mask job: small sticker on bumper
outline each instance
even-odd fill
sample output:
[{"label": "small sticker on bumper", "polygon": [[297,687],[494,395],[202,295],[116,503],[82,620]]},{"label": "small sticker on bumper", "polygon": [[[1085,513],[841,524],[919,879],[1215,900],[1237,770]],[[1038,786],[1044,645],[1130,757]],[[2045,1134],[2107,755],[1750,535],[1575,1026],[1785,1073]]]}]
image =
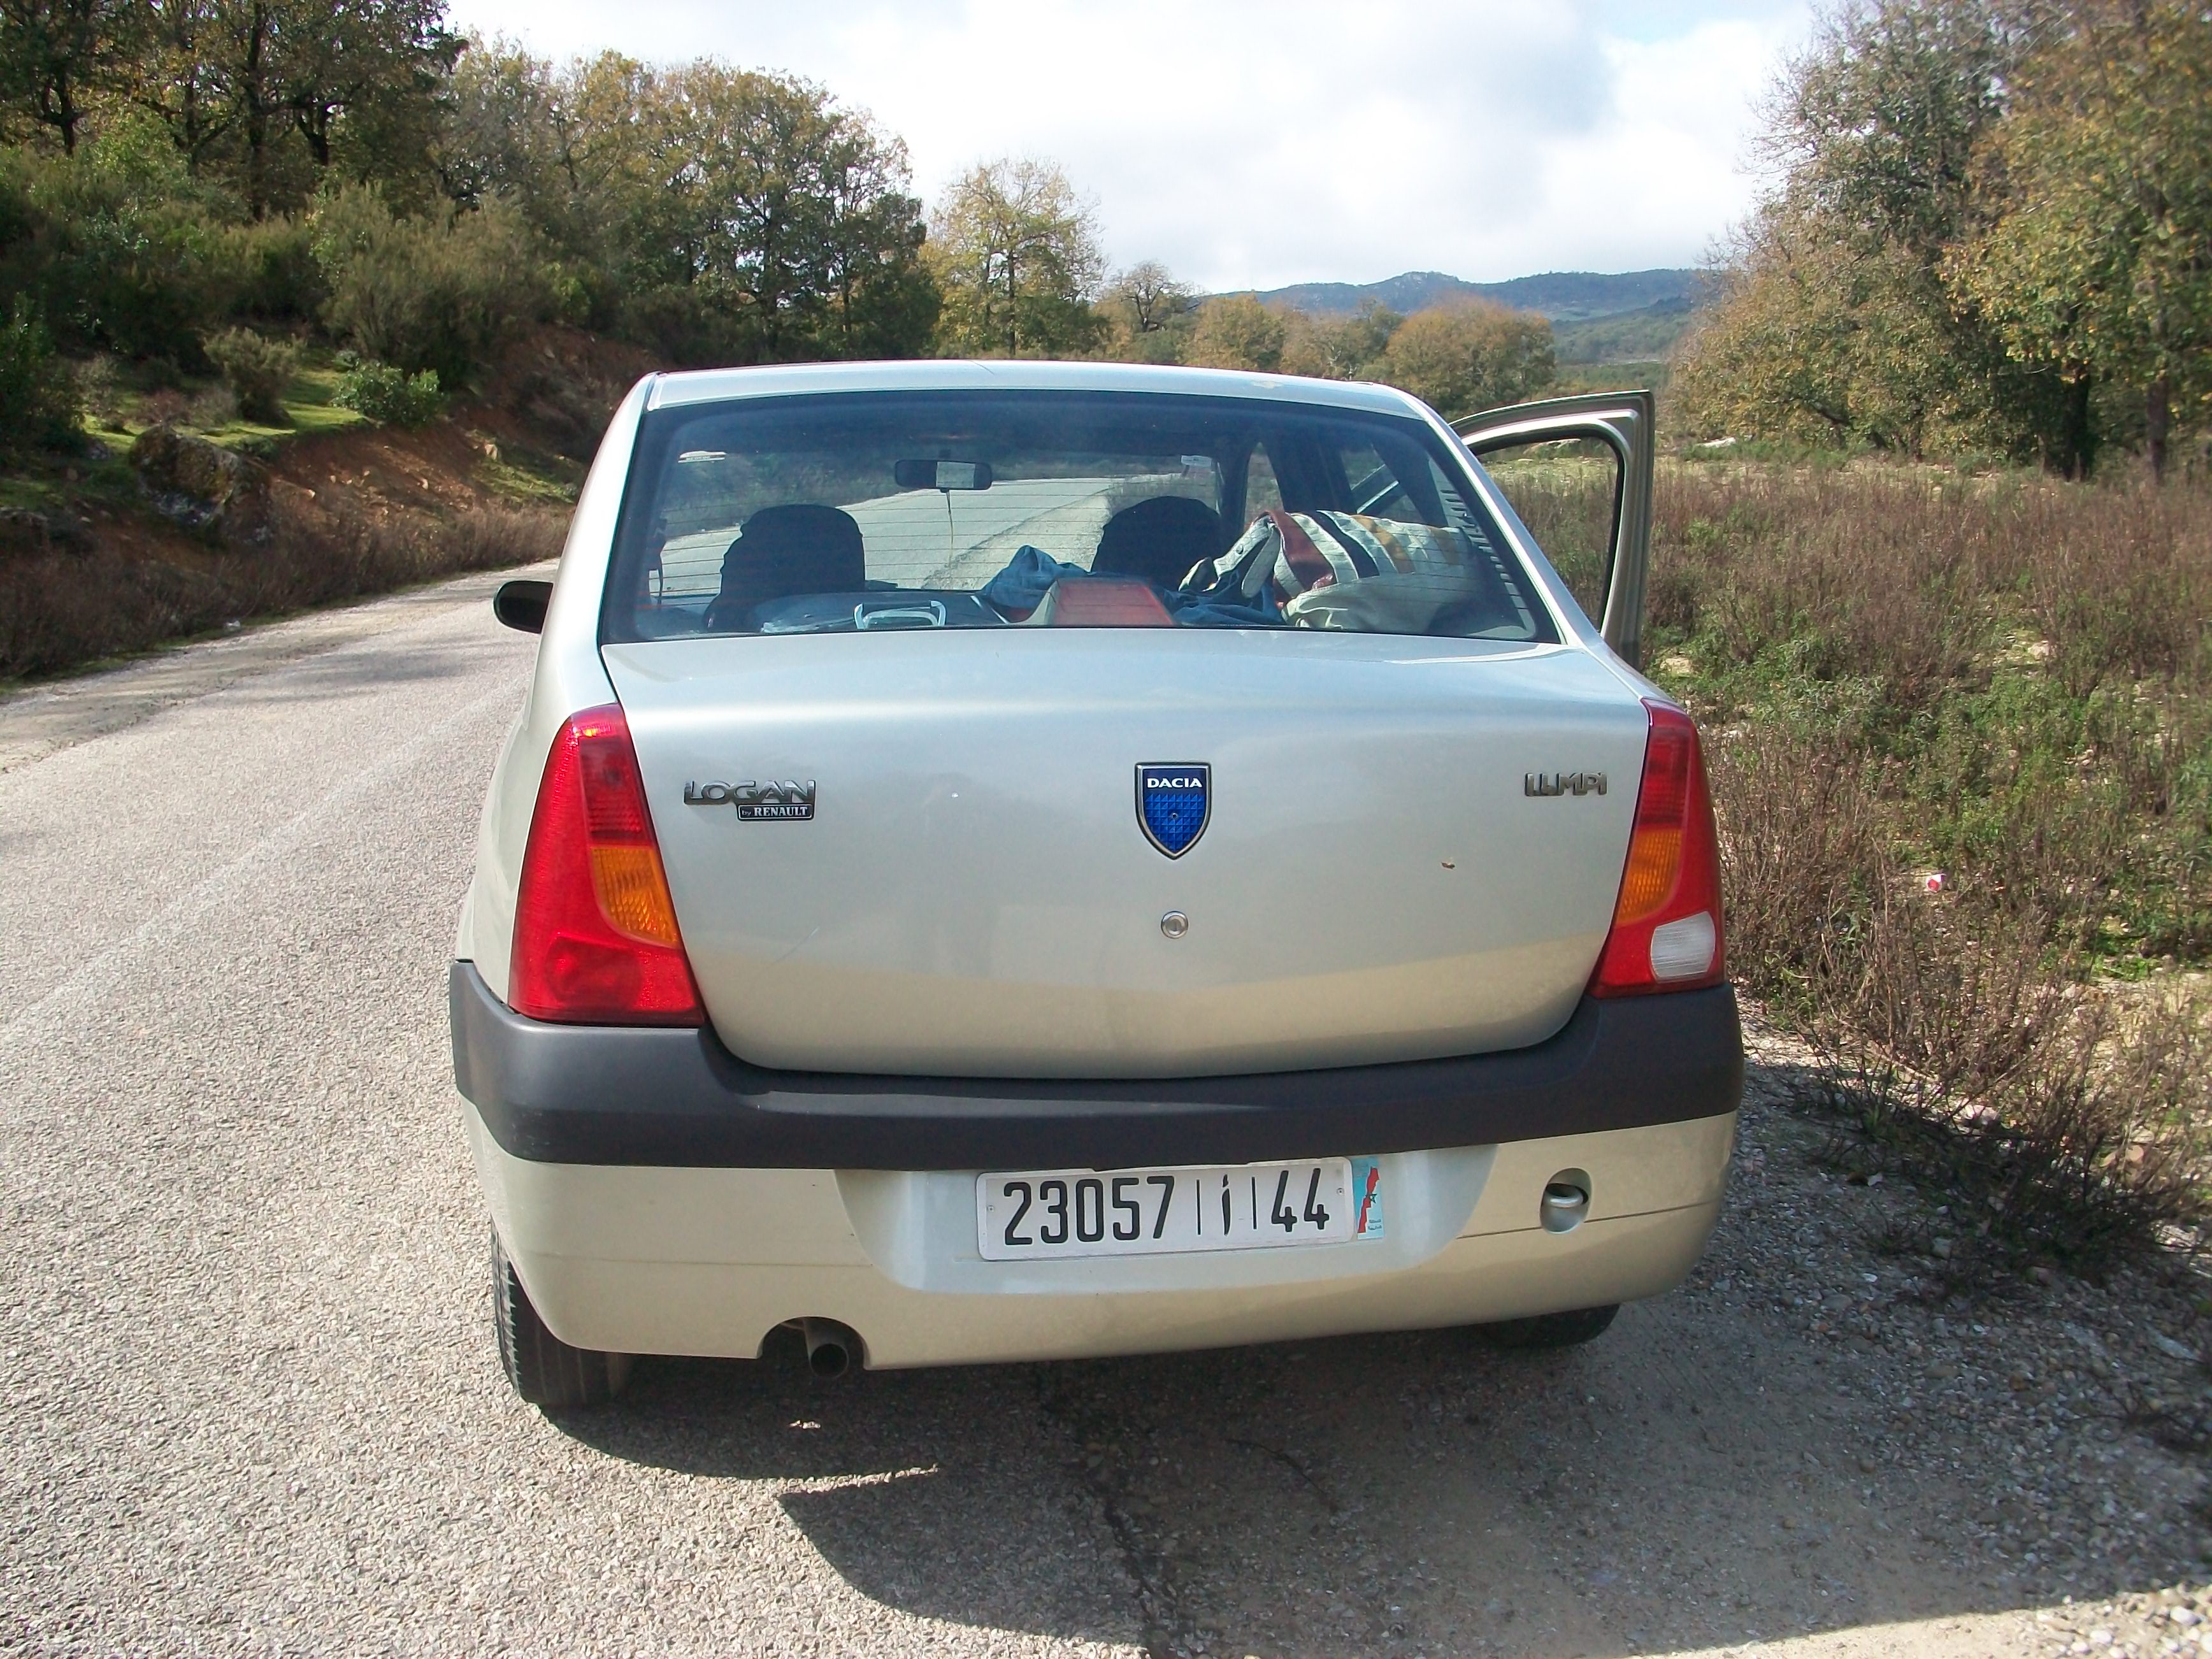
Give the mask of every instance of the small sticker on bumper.
[{"label": "small sticker on bumper", "polygon": [[1384,1235],[1384,1212],[1380,1188],[1381,1165],[1378,1158],[1355,1158],[1351,1160],[1355,1212],[1354,1237],[1359,1238],[1382,1238]]}]

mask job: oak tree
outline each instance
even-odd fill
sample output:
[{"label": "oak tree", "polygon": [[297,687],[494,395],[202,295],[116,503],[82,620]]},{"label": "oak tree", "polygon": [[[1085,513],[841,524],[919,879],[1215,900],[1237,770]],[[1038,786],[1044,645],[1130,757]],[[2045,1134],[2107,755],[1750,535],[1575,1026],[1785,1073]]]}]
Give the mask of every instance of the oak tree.
[{"label": "oak tree", "polygon": [[2172,0],[2130,0],[2078,7],[2070,25],[2021,66],[2014,110],[1993,134],[1984,159],[2000,210],[1988,228],[1958,251],[1950,266],[1958,286],[1994,320],[2013,355],[2085,384],[2092,376],[2141,390],[2145,451],[2154,477],[2163,473],[2177,403],[2201,410],[2212,397],[2212,25],[2201,4]]},{"label": "oak tree", "polygon": [[988,356],[1077,356],[1091,349],[1103,331],[1094,306],[1104,266],[1094,213],[1056,165],[1025,157],[978,165],[953,183],[930,216],[929,246],[933,270],[944,296],[939,339],[949,353]]}]

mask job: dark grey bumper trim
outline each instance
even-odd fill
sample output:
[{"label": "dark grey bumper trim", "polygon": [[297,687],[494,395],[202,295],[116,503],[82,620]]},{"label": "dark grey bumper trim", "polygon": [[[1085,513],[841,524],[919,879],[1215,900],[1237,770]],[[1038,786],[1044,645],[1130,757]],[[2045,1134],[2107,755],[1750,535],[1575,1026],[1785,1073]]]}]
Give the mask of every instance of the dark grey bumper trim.
[{"label": "dark grey bumper trim", "polygon": [[455,962],[449,981],[455,1082],[508,1154],[540,1162],[696,1167],[966,1170],[1229,1163],[1479,1145],[1688,1121],[1735,1110],[1742,1091],[1743,1054],[1735,1001],[1729,988],[1616,1000],[1584,999],[1560,1032],[1531,1048],[1462,1058],[1302,1072],[1189,1079],[1082,1080],[928,1078],[771,1071],[738,1060],[709,1031],[556,1025],[521,1018],[495,998],[471,963]]}]

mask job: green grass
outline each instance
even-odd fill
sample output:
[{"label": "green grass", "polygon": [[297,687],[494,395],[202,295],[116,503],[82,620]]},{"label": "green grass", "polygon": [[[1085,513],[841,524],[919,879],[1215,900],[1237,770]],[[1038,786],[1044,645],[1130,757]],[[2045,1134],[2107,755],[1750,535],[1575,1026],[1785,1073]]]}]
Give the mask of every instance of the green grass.
[{"label": "green grass", "polygon": [[473,468],[474,479],[498,497],[518,506],[569,507],[574,503],[586,470],[577,462],[514,444],[493,445],[479,433],[470,435],[491,450]]},{"label": "green grass", "polygon": [[[226,448],[265,455],[289,441],[369,424],[359,412],[337,407],[332,401],[342,379],[333,352],[321,350],[312,353],[295,376],[283,403],[289,421],[281,426],[235,417],[211,425],[195,421],[189,410],[173,418],[180,428]],[[109,448],[126,447],[154,422],[144,418],[143,399],[169,389],[188,398],[220,390],[222,382],[216,377],[203,377],[171,388],[126,382],[122,391],[131,404],[125,412],[106,417],[88,414],[84,425],[88,438]]]},{"label": "green grass", "polygon": [[36,511],[46,511],[62,505],[65,497],[58,481],[16,475],[0,475],[0,508]]},{"label": "green grass", "polygon": [[325,352],[296,373],[283,404],[289,422],[281,427],[237,418],[210,428],[195,428],[200,435],[222,447],[262,454],[289,440],[370,424],[358,411],[336,406],[332,402],[342,378],[334,358]]},{"label": "green grass", "polygon": [[67,510],[90,501],[124,510],[137,507],[141,500],[126,454],[129,438],[110,432],[100,432],[105,457],[94,449],[76,456],[49,455],[18,459],[10,471],[0,472],[0,507],[44,512]]}]

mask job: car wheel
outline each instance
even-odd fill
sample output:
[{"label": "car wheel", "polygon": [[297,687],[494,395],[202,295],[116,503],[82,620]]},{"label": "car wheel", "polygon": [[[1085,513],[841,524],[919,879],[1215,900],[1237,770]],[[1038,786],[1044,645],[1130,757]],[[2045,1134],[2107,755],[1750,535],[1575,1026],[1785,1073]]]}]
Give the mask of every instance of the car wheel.
[{"label": "car wheel", "polygon": [[1620,1311],[1619,1304],[1496,1322],[1472,1328],[1480,1339],[1495,1346],[1516,1349],[1556,1349],[1587,1342],[1606,1331]]},{"label": "car wheel", "polygon": [[495,1231],[492,1239],[493,1305],[501,1369],[520,1398],[543,1408],[603,1404],[620,1393],[629,1378],[631,1356],[576,1348],[555,1337],[538,1316]]}]

